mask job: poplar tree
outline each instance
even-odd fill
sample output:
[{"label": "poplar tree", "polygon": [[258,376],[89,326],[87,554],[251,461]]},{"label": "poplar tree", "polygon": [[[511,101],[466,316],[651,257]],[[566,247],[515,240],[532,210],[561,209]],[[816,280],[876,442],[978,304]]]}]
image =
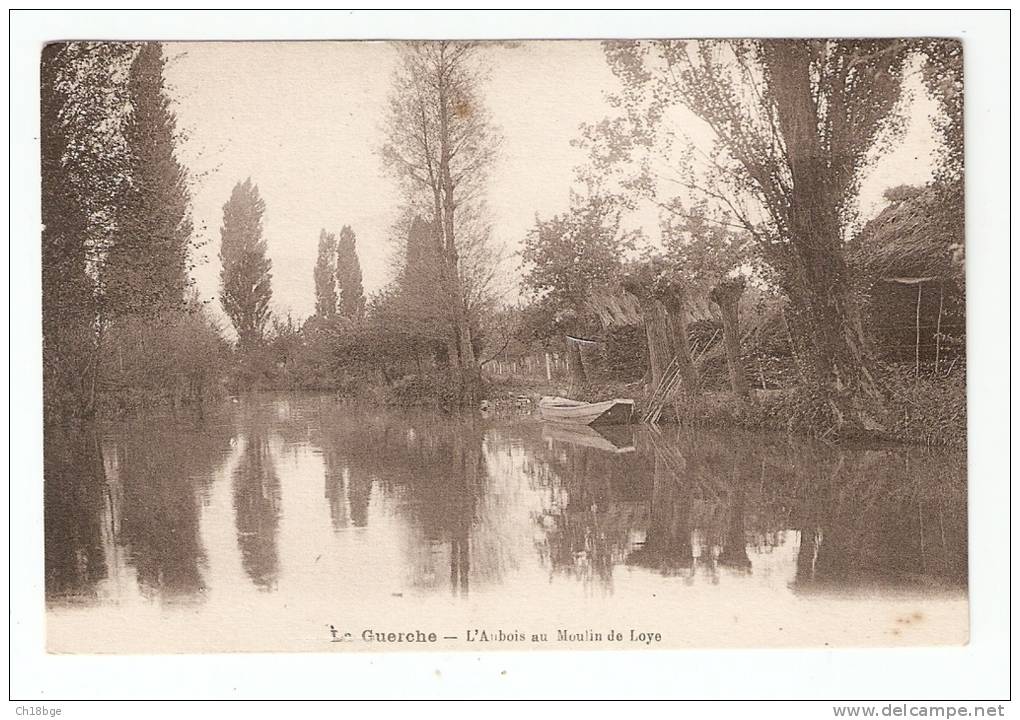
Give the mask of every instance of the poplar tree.
[{"label": "poplar tree", "polygon": [[175,156],[176,116],[171,107],[163,74],[166,61],[159,43],[144,43],[139,48],[130,66],[127,81],[127,98],[130,109],[123,123],[122,131],[128,162],[127,174],[129,181],[123,185],[116,206],[114,235],[106,256],[103,273],[106,304],[110,315],[147,315],[182,307],[188,283],[188,261],[192,232],[187,172]]},{"label": "poplar tree", "polygon": [[271,261],[266,255],[266,242],[261,228],[265,205],[256,187],[249,178],[234,185],[231,197],[223,208],[224,213],[219,257],[222,264],[220,300],[224,310],[232,322],[238,337],[238,346],[244,352],[262,344],[270,314],[269,305],[272,297],[271,282]]},{"label": "poplar tree", "polygon": [[339,299],[339,311],[342,316],[352,319],[359,319],[363,317],[365,308],[365,301],[360,264],[356,249],[356,237],[353,231],[349,226],[345,225],[341,230],[336,251],[336,283]]},{"label": "poplar tree", "polygon": [[481,57],[482,45],[474,42],[433,41],[400,43],[400,62],[393,78],[386,128],[387,141],[381,152],[388,168],[401,180],[411,200],[431,209],[429,220],[440,271],[439,286],[445,296],[439,306],[448,316],[447,354],[459,369],[462,403],[473,404],[479,393],[480,375],[472,330],[476,325],[469,311],[469,291],[462,273],[462,259],[470,239],[460,232],[462,218],[471,203],[477,207],[501,138],[484,105],[481,92],[485,78],[485,67]]},{"label": "poplar tree", "polygon": [[322,228],[320,234],[317,259],[313,274],[315,287],[315,315],[321,318],[329,318],[336,315],[338,300],[336,271],[337,245],[336,236]]},{"label": "poplar tree", "polygon": [[130,177],[130,167],[121,130],[127,97],[124,73],[135,51],[133,45],[122,43],[75,42],[47,44],[42,50],[40,68],[40,118],[42,245],[43,366],[44,400],[47,420],[70,416],[91,416],[95,410],[96,376],[105,323],[101,294],[97,285],[115,222],[117,200]]},{"label": "poplar tree", "polygon": [[86,273],[87,259],[87,212],[75,191],[70,170],[65,164],[65,151],[69,143],[69,132],[61,116],[69,99],[59,79],[69,60],[65,44],[49,44],[43,50],[41,68],[42,258],[43,381],[46,414],[48,419],[63,413],[81,412],[84,395],[81,381],[85,378],[92,345],[93,297],[92,285]]}]

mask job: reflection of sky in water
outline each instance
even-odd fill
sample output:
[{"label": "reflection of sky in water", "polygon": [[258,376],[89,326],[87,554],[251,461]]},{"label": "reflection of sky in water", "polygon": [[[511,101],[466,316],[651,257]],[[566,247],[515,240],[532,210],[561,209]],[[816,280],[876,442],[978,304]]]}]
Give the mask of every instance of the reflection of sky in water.
[{"label": "reflection of sky in water", "polygon": [[505,626],[636,622],[643,617],[685,631],[670,644],[822,643],[878,644],[904,640],[893,616],[919,606],[957,629],[940,641],[960,641],[966,636],[964,459],[915,449],[838,451],[800,441],[708,432],[689,437],[640,429],[626,438],[570,437],[531,420],[453,421],[427,414],[354,409],[323,398],[296,397],[249,402],[203,424],[157,421],[104,427],[99,462],[87,438],[71,438],[47,464],[47,573],[51,646],[68,649],[190,648],[313,649],[326,625],[431,621],[456,630],[499,619]]}]

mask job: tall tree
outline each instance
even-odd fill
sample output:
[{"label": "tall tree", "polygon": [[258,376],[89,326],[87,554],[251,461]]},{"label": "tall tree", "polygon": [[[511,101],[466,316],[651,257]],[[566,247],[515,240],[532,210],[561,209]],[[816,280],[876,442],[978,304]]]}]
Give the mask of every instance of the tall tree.
[{"label": "tall tree", "polygon": [[336,314],[338,305],[336,268],[337,258],[337,245],[336,236],[322,228],[320,232],[317,260],[314,269],[315,299],[315,315],[321,318],[330,318]]},{"label": "tall tree", "polygon": [[927,90],[938,103],[942,114],[936,118],[936,128],[942,138],[943,148],[936,171],[936,181],[946,184],[963,181],[964,157],[964,135],[963,46],[959,40],[938,38],[919,41],[923,57],[922,78]]},{"label": "tall tree", "polygon": [[221,244],[219,256],[222,264],[221,275],[221,304],[233,324],[238,336],[238,345],[243,350],[250,350],[262,343],[270,313],[269,306],[271,299],[271,261],[266,255],[266,243],[262,233],[262,221],[265,205],[256,187],[249,178],[234,185],[230,200],[223,206],[224,216],[221,231]]},{"label": "tall tree", "polygon": [[440,260],[440,285],[447,299],[443,304],[449,317],[448,355],[460,366],[465,401],[471,402],[476,394],[479,377],[472,336],[472,324],[460,264],[465,239],[458,235],[458,218],[469,204],[476,203],[499,140],[480,97],[482,78],[479,42],[404,42],[399,45],[400,63],[393,80],[387,129],[388,141],[383,149],[383,156],[389,168],[402,180],[415,203],[429,209],[434,243]]},{"label": "tall tree", "polygon": [[663,381],[671,365],[676,362],[682,380],[681,391],[687,393],[697,391],[698,379],[692,356],[686,321],[687,288],[674,263],[670,259],[655,253],[650,253],[640,261],[628,264],[621,277],[620,287],[639,301],[647,341],[650,380],[653,391],[666,387]]},{"label": "tall tree", "polygon": [[921,51],[924,57],[922,77],[929,94],[936,100],[941,111],[935,123],[943,145],[935,172],[933,212],[931,216],[935,239],[949,247],[957,261],[959,280],[963,281],[964,210],[964,130],[963,47],[957,39],[927,39],[921,41]]},{"label": "tall tree", "polygon": [[707,299],[718,308],[732,389],[737,397],[747,397],[748,389],[740,351],[739,310],[746,283],[742,273],[756,264],[747,232],[738,232],[727,224],[710,221],[706,215],[706,204],[700,203],[690,208],[683,218],[667,217],[663,225],[664,242],[673,270],[674,280],[683,285],[685,298],[698,302]]},{"label": "tall tree", "polygon": [[345,225],[341,230],[336,251],[336,285],[339,297],[339,313],[345,317],[356,320],[364,317],[365,305],[365,299],[362,281],[362,273],[356,249],[356,238],[354,232],[349,226]]},{"label": "tall tree", "polygon": [[47,421],[68,416],[89,416],[94,412],[98,361],[105,322],[95,281],[105,257],[113,225],[114,203],[129,174],[121,128],[127,91],[121,76],[134,50],[131,45],[119,43],[54,43],[44,46],[41,57],[41,162],[43,361],[44,402]]},{"label": "tall tree", "polygon": [[688,173],[681,181],[690,191],[719,203],[750,234],[775,274],[775,281],[791,300],[790,320],[800,356],[808,359],[809,378],[830,414],[834,429],[875,430],[882,399],[848,271],[843,244],[851,224],[861,176],[883,135],[897,124],[895,109],[901,96],[903,68],[910,51],[905,41],[855,40],[674,41],[609,43],[606,48],[609,65],[625,85],[624,103],[636,129],[632,142],[647,143],[650,134],[676,121],[673,106],[682,106],[703,122],[716,144],[705,156],[703,174]]},{"label": "tall tree", "polygon": [[122,132],[129,161],[128,173],[131,181],[123,186],[115,214],[116,229],[106,256],[102,275],[108,311],[115,315],[150,315],[164,310],[182,308],[188,283],[188,263],[192,232],[187,172],[175,156],[176,120],[166,90],[164,76],[165,59],[159,43],[151,42],[140,45],[128,71],[127,98],[130,109],[123,124]]},{"label": "tall tree", "polygon": [[94,310],[92,283],[87,274],[87,214],[75,191],[70,174],[64,164],[69,138],[63,115],[68,99],[61,85],[60,73],[69,61],[63,44],[50,44],[43,48],[41,69],[42,253],[43,364],[44,396],[48,418],[57,416],[63,410],[77,412],[84,395],[82,382],[88,374],[86,364],[90,356]]},{"label": "tall tree", "polygon": [[[633,237],[621,232],[619,211],[612,202],[603,197],[575,198],[571,211],[544,221],[537,219],[534,227],[525,237],[522,257],[525,267],[523,286],[532,293],[547,328],[555,327],[563,334],[583,332],[591,318],[589,301],[600,288],[605,288],[619,273],[624,252],[633,247]],[[585,383],[587,379],[577,342],[566,340],[573,382]]]},{"label": "tall tree", "polygon": [[445,303],[445,291],[439,284],[441,258],[439,258],[435,247],[433,230],[429,223],[412,210],[408,210],[393,231],[404,238],[403,257],[393,288],[389,310],[388,324],[397,327],[402,338],[402,347],[409,353],[413,353],[416,366],[423,367],[430,360],[439,366],[449,369],[451,362],[456,369],[457,357],[448,355],[448,342],[450,335],[449,317]]}]

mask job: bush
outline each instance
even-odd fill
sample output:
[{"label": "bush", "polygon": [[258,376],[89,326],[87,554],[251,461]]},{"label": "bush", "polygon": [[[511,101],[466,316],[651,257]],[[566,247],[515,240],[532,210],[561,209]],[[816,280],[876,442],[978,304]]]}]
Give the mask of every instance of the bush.
[{"label": "bush", "polygon": [[387,405],[400,406],[415,406],[434,407],[446,409],[456,407],[459,402],[459,393],[455,383],[450,378],[433,375],[407,375],[386,386],[383,391],[384,401]]},{"label": "bush", "polygon": [[884,380],[891,397],[887,421],[891,436],[900,441],[928,445],[951,446],[965,446],[967,428],[966,409],[966,375],[964,369],[958,369],[947,377],[936,378],[929,374],[914,378],[913,368],[904,367],[887,369]]},{"label": "bush", "polygon": [[[692,397],[679,397],[663,413],[663,420],[694,426],[737,426],[756,431],[780,431],[838,441],[855,440],[861,438],[834,435],[836,420],[825,398],[804,385],[781,390],[753,391],[750,401],[737,402],[732,393],[717,391],[703,392]],[[915,444],[963,447],[966,442],[966,391],[965,374],[962,370],[945,377],[922,376],[914,379],[913,367],[885,367],[881,380],[886,396],[883,416],[875,418],[884,429],[871,433],[867,438]]]},{"label": "bush", "polygon": [[343,328],[341,319],[323,320],[314,316],[299,327],[289,316],[283,320],[275,318],[267,336],[261,346],[242,352],[235,352],[229,385],[232,392],[241,393],[252,391],[277,390],[339,391],[339,381],[347,375],[343,370],[335,367],[334,347]]},{"label": "bush", "polygon": [[177,407],[215,400],[224,397],[229,358],[228,345],[215,323],[208,318],[203,310],[197,309],[190,312],[166,312],[154,318],[125,318],[112,322],[106,333],[100,361],[98,388],[100,412],[104,414],[129,414],[145,408],[164,406]]},{"label": "bush", "polygon": [[599,344],[592,373],[601,378],[612,378],[620,381],[629,382],[641,380],[644,376],[648,365],[647,352],[647,341],[644,327],[640,325],[629,325],[609,329],[605,334],[605,341]]}]

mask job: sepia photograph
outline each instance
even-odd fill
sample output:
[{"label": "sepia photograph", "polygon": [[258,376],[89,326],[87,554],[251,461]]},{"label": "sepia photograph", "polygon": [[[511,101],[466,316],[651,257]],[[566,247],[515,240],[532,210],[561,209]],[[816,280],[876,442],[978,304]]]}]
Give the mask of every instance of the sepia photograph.
[{"label": "sepia photograph", "polygon": [[664,24],[661,35],[540,39],[443,30],[441,13],[433,37],[266,38],[260,33],[172,39],[143,32],[52,34],[35,47],[38,182],[24,188],[39,203],[37,296],[41,311],[39,460],[40,552],[18,560],[37,569],[42,654],[55,658],[302,654],[353,662],[373,656],[499,655],[637,657],[656,651],[731,651],[905,649],[962,652],[977,634],[973,589],[974,413],[968,410],[969,249],[975,241],[964,130],[973,47],[961,35],[815,34],[710,36]]},{"label": "sepia photograph", "polygon": [[353,650],[417,647],[506,648],[961,644],[967,641],[966,348],[963,210],[963,55],[955,38],[554,42],[229,43],[67,42],[47,44],[41,55],[47,645],[54,652]]}]

